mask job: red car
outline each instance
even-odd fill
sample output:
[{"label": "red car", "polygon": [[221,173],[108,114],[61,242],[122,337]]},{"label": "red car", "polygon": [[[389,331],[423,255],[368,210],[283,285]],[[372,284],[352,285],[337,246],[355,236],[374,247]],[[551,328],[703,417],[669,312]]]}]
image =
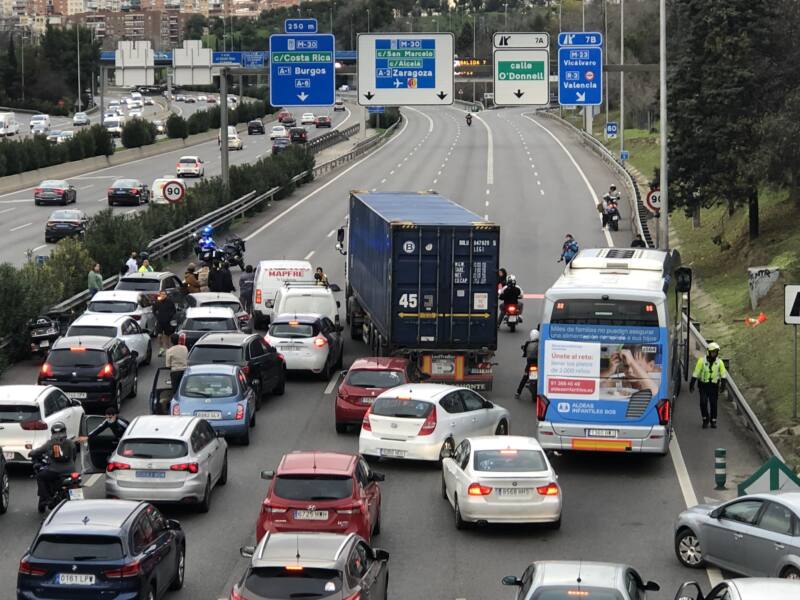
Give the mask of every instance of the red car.
[{"label": "red car", "polygon": [[279,123],[284,123],[282,122],[293,120],[293,115],[291,112],[287,111],[283,110],[285,111],[280,111],[277,116],[277,119]]},{"label": "red car", "polygon": [[316,128],[320,128],[324,127],[331,128],[332,124],[331,118],[329,116],[321,115],[316,118],[315,123]]},{"label": "red car", "polygon": [[338,389],[335,404],[335,420],[337,433],[345,433],[350,425],[360,428],[362,421],[367,410],[371,405],[375,397],[386,390],[407,383],[419,380],[411,376],[412,366],[406,358],[381,357],[359,358],[351,366]]},{"label": "red car", "polygon": [[294,452],[283,456],[276,471],[262,471],[261,478],[271,481],[257,521],[256,532],[258,541],[268,532],[290,532],[305,531],[344,534],[356,533],[368,541],[380,532],[381,490],[377,483],[384,480],[384,475],[371,470],[364,458],[356,454],[313,452]]}]

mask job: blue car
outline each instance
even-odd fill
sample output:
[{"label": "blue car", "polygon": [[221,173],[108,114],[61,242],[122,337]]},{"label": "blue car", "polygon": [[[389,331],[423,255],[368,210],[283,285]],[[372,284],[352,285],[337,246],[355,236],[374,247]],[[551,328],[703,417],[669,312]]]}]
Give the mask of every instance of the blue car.
[{"label": "blue car", "polygon": [[188,367],[184,373],[177,393],[172,399],[170,405],[172,415],[191,415],[205,419],[215,431],[223,433],[226,438],[234,438],[244,445],[250,445],[250,428],[255,426],[255,413],[256,399],[255,394],[244,373],[239,366],[223,364],[202,364]]},{"label": "blue car", "polygon": [[119,500],[84,500],[80,501],[65,501],[55,508],[42,524],[30,547],[20,561],[17,584],[17,600],[42,600],[74,598],[113,598],[117,600],[158,600],[169,590],[177,590],[183,586],[185,571],[185,536],[178,521],[167,519],[150,503]]}]

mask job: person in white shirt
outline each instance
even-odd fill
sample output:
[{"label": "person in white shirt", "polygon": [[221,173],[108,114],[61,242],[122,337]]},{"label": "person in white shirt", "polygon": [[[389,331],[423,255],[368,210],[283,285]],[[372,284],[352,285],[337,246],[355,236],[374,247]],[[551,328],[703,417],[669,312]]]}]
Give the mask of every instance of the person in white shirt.
[{"label": "person in white shirt", "polygon": [[126,262],[127,270],[126,275],[138,272],[138,264],[136,258],[137,255],[136,252],[132,252],[130,258]]}]

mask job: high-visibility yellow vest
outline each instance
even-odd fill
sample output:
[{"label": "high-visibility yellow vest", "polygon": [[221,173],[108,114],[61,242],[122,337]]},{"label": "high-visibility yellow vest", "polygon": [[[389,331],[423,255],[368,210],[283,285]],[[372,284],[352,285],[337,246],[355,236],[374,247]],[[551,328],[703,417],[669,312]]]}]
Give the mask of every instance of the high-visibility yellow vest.
[{"label": "high-visibility yellow vest", "polygon": [[693,377],[702,383],[719,383],[720,380],[727,377],[727,371],[723,362],[719,357],[713,363],[709,363],[708,358],[704,356],[698,359],[693,373]]}]

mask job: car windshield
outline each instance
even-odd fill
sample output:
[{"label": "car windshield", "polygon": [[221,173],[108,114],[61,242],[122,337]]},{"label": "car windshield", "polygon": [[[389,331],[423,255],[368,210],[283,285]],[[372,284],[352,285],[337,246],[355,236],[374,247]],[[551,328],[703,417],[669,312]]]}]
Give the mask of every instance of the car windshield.
[{"label": "car windshield", "polygon": [[291,296],[286,298],[280,307],[279,313],[299,314],[299,313],[328,315],[332,310],[334,302],[330,296]]},{"label": "car windshield", "polygon": [[137,180],[129,179],[119,179],[114,182],[111,187],[118,188],[130,188],[137,187],[141,184]]},{"label": "car windshield", "polygon": [[530,600],[574,600],[579,597],[582,600],[623,600],[623,596],[618,590],[607,588],[601,588],[582,586],[578,589],[574,586],[563,586],[543,587],[534,592]]},{"label": "car windshield", "polygon": [[313,324],[309,324],[294,322],[290,322],[286,323],[275,323],[270,326],[269,335],[278,338],[307,338],[315,336],[315,327]]},{"label": "car windshield", "polygon": [[300,570],[290,570],[284,567],[261,567],[251,569],[248,573],[244,582],[245,590],[256,597],[280,600],[287,600],[305,598],[332,597],[340,592],[342,587],[342,572],[333,569],[307,568]]},{"label": "car windshield", "polygon": [[181,158],[179,162],[182,164],[186,164],[195,165],[197,162],[197,160],[193,158]]},{"label": "car windshield", "polygon": [[538,450],[518,450],[508,449],[476,450],[474,454],[474,467],[475,471],[494,472],[523,472],[544,471],[548,469],[544,454]]},{"label": "car windshield", "polygon": [[392,370],[365,370],[353,370],[348,373],[346,383],[352,386],[366,388],[391,388],[406,382],[402,371]]},{"label": "car windshield", "polygon": [[50,352],[47,358],[47,362],[52,366],[57,367],[100,367],[106,364],[108,359],[106,351],[100,350],[95,350],[87,349],[79,346],[74,348],[69,348],[54,350]]},{"label": "car windshield", "polygon": [[121,456],[128,458],[155,459],[173,459],[183,457],[188,454],[188,448],[186,443],[179,440],[157,439],[125,439],[120,443],[117,453]]},{"label": "car windshield", "polygon": [[39,409],[37,405],[9,404],[0,404],[0,423],[19,423],[32,420],[38,420],[41,418]]},{"label": "car windshield", "polygon": [[188,362],[193,365],[200,364],[211,364],[215,363],[232,364],[239,364],[242,359],[242,351],[240,347],[236,346],[223,346],[195,345],[189,353]]},{"label": "car windshield", "polygon": [[90,535],[50,535],[46,534],[39,537],[31,553],[37,559],[74,562],[85,561],[109,561],[123,559],[123,552],[121,543],[118,537]]},{"label": "car windshield", "polygon": [[322,475],[283,475],[276,477],[273,491],[276,496],[290,500],[312,501],[329,500],[338,500],[351,497],[353,492],[353,485],[352,478],[348,476]]},{"label": "car windshield", "polygon": [[60,211],[55,211],[50,215],[50,220],[59,221],[73,221],[82,219],[82,214],[80,211],[70,210],[62,210]]},{"label": "car windshield", "polygon": [[242,309],[240,303],[235,301],[230,301],[216,300],[214,301],[204,302],[199,306],[208,307],[215,307],[230,308],[234,313],[238,312]]},{"label": "car windshield", "polygon": [[183,377],[181,382],[180,393],[181,396],[193,398],[224,398],[233,396],[237,388],[234,376],[223,374],[190,374]]},{"label": "car windshield", "polygon": [[379,398],[375,400],[371,410],[372,415],[403,418],[426,418],[434,408],[433,404],[429,402],[409,399],[393,398]]},{"label": "car windshield", "polygon": [[118,300],[99,300],[90,302],[87,307],[89,311],[100,313],[130,313],[136,311],[137,303]]},{"label": "car windshield", "polygon": [[205,317],[203,318],[187,318],[182,328],[183,330],[200,331],[235,331],[236,327],[232,319]]},{"label": "car windshield", "polygon": [[46,188],[66,188],[68,185],[66,181],[56,180],[46,180],[41,183],[39,187]]},{"label": "car windshield", "polygon": [[115,289],[121,290],[132,291],[157,292],[160,288],[160,283],[158,279],[132,278],[121,278]]},{"label": "car windshield", "polygon": [[96,336],[114,338],[117,334],[117,328],[113,326],[101,326],[79,325],[72,325],[67,331],[66,335],[70,337],[79,336]]}]

